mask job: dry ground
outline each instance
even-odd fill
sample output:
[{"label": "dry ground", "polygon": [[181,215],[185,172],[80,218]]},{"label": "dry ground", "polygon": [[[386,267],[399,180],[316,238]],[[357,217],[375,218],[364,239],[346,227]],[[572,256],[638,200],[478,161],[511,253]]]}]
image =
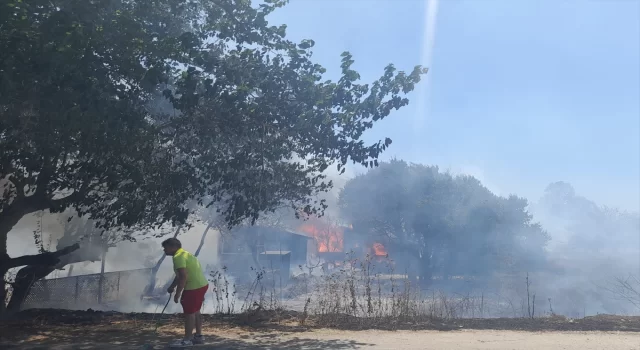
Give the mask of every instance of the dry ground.
[{"label": "dry ground", "polygon": [[[327,328],[328,324],[317,324],[300,328],[296,313],[262,313],[249,315],[223,316],[206,316],[207,344],[196,349],[306,349],[310,350],[331,349],[503,349],[640,349],[640,317],[627,317],[604,315],[577,320],[569,320],[561,318],[529,320],[521,319],[485,319],[446,321],[426,320],[408,323],[397,323],[393,326],[397,331],[370,329],[378,327],[372,322],[366,323],[345,319],[334,319],[333,328]],[[20,314],[12,320],[0,323],[0,348],[19,349],[94,349],[98,350],[115,349],[162,349],[170,341],[180,336],[179,318],[173,315],[163,318],[157,335],[154,331],[156,322],[150,314],[127,314],[92,312],[77,312],[58,310],[32,310]],[[391,327],[388,322],[380,322],[378,326]]]}]

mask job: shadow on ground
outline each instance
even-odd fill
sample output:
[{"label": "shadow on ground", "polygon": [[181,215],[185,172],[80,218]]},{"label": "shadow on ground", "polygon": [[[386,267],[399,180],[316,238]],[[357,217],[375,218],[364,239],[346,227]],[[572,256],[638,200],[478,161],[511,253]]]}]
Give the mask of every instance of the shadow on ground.
[{"label": "shadow on ground", "polygon": [[[341,339],[318,340],[310,332],[315,329],[326,328],[354,331],[370,329],[383,330],[428,330],[451,331],[464,329],[518,330],[531,332],[550,331],[599,331],[640,332],[640,317],[601,315],[579,319],[569,319],[559,316],[531,319],[458,319],[448,320],[413,318],[408,320],[386,319],[361,319],[340,315],[331,315],[307,320],[306,326],[300,326],[300,315],[289,312],[263,312],[232,315],[205,315],[205,333],[208,343],[195,349],[356,349],[367,348],[373,345]],[[0,320],[0,349],[52,349],[56,350],[79,349],[162,349],[175,339],[180,338],[182,320],[180,315],[127,314],[107,312],[56,310],[27,310],[10,319]],[[160,325],[158,333],[154,331],[156,324]]]},{"label": "shadow on ground", "polygon": [[[40,330],[34,327],[30,332],[22,332],[30,335],[24,339],[4,342],[0,342],[0,348],[5,349],[61,350],[76,349],[98,350],[115,349],[167,349],[170,342],[180,337],[179,328],[160,329],[158,334],[147,324],[144,329],[137,329],[129,324],[112,324],[107,327],[50,327]],[[358,349],[365,348],[371,345],[350,340],[330,339],[319,340],[305,337],[304,332],[300,332],[298,327],[293,327],[290,331],[284,326],[278,331],[248,331],[235,328],[218,330],[220,335],[206,334],[206,344],[192,347],[195,349],[300,349],[307,350],[336,349]],[[295,331],[297,336],[282,337]],[[216,333],[216,328],[211,326],[212,331]]]}]

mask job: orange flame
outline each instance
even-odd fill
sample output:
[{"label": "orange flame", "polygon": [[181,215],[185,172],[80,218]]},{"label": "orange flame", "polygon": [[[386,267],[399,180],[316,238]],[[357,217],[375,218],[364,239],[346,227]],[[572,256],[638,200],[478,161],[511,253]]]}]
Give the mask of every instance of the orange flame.
[{"label": "orange flame", "polygon": [[377,256],[384,256],[388,255],[388,254],[385,247],[380,243],[375,242],[373,245],[374,254]]},{"label": "orange flame", "polygon": [[322,223],[316,220],[310,220],[306,223],[299,226],[299,230],[310,235],[316,241],[318,252],[340,252],[344,251],[344,233],[343,229],[339,227]]}]

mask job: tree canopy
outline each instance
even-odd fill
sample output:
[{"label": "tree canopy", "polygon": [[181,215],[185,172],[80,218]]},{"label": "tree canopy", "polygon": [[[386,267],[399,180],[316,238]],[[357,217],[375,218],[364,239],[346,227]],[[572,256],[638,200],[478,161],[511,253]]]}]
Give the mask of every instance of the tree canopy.
[{"label": "tree canopy", "polygon": [[322,173],[330,165],[343,169],[348,162],[372,165],[391,139],[365,145],[360,136],[377,121],[409,102],[405,96],[427,71],[417,65],[409,74],[387,65],[382,76],[371,84],[362,84],[348,52],[342,53],[342,73],[339,81],[324,80],[325,69],[312,61],[313,39],[297,43],[286,39],[286,25],[270,26],[266,17],[288,1],[266,0],[255,6],[248,0],[10,0],[0,3],[0,186],[0,273],[14,266],[5,247],[7,234],[24,215],[43,210],[60,212],[71,209],[96,221],[101,228],[138,225],[157,226],[167,222],[184,222],[190,210],[185,204],[190,199],[219,208],[230,226],[286,202],[308,213],[322,211],[324,203],[314,203],[309,195],[330,189],[331,184]]},{"label": "tree canopy", "polygon": [[533,211],[545,227],[563,236],[556,248],[562,250],[566,255],[570,254],[574,260],[585,258],[591,261],[595,260],[593,254],[602,255],[616,255],[619,260],[628,259],[634,261],[638,253],[638,246],[630,243],[638,240],[638,232],[640,232],[640,215],[637,213],[622,211],[618,209],[602,206],[576,193],[573,187],[568,183],[559,181],[549,184],[540,200],[533,207]]},{"label": "tree canopy", "polygon": [[547,235],[538,224],[532,222],[525,199],[514,196],[504,197],[496,196],[472,176],[455,176],[439,171],[438,167],[419,165],[393,160],[347,182],[340,195],[341,214],[352,224],[355,231],[376,236],[376,240],[384,242],[393,259],[402,260],[402,254],[393,255],[392,251],[409,253],[414,260],[413,272],[428,280],[434,273],[442,276],[463,275],[483,275],[516,267],[530,267],[544,257],[543,249],[548,239]]}]

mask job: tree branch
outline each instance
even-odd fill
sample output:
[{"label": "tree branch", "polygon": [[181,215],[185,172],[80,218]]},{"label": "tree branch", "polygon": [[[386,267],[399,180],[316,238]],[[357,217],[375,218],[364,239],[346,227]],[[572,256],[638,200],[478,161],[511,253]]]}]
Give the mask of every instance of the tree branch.
[{"label": "tree branch", "polygon": [[15,188],[16,192],[16,198],[24,198],[25,196],[24,188],[25,184],[24,180],[18,178],[15,174],[16,173],[11,173],[7,178],[8,181],[12,183]]},{"label": "tree branch", "polygon": [[3,268],[9,269],[21,266],[30,265],[55,265],[59,263],[61,257],[65,255],[69,254],[79,249],[80,247],[78,243],[77,243],[54,252],[48,252],[40,254],[34,255],[27,255],[15,258],[10,259],[3,264]]}]

